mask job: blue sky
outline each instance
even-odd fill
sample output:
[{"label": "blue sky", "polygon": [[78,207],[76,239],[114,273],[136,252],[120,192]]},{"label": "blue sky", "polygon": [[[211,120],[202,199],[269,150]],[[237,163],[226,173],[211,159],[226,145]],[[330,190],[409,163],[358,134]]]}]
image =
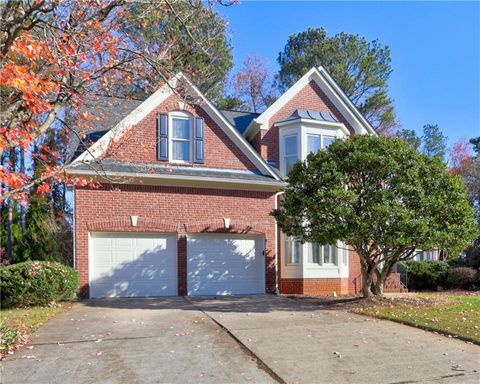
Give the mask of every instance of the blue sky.
[{"label": "blue sky", "polygon": [[363,35],[369,40],[378,39],[381,43],[390,46],[393,72],[389,83],[391,96],[394,100],[399,120],[404,128],[414,129],[420,133],[423,125],[427,123],[436,123],[448,137],[449,145],[462,138],[468,138],[480,135],[480,2],[276,2],[244,1],[237,5],[219,10],[229,20],[236,70],[240,67],[247,54],[257,54],[267,60],[272,71],[278,71],[277,56],[285,45],[289,35],[303,31],[310,27],[324,27],[329,35],[341,32]]}]

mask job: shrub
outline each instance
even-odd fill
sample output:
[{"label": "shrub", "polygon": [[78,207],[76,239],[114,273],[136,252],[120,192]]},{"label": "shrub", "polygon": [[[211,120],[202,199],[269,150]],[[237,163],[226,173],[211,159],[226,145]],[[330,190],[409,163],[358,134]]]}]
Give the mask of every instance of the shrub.
[{"label": "shrub", "polygon": [[447,274],[450,267],[447,262],[439,261],[420,261],[410,260],[402,263],[408,269],[408,288],[416,290],[436,290],[438,286],[443,286],[446,284]]},{"label": "shrub", "polygon": [[474,285],[477,279],[477,272],[475,269],[466,267],[459,267],[457,268],[453,268],[448,271],[448,275],[447,280],[448,283],[451,288],[462,288],[464,289],[469,288]]},{"label": "shrub", "polygon": [[72,268],[56,262],[34,261],[28,261],[26,262],[0,267],[0,297],[3,307],[38,305],[43,305],[55,301],[74,299],[79,282],[78,273]]},{"label": "shrub", "polygon": [[23,340],[23,336],[19,331],[9,327],[4,324],[0,324],[0,356],[4,355],[7,351],[17,343]]}]

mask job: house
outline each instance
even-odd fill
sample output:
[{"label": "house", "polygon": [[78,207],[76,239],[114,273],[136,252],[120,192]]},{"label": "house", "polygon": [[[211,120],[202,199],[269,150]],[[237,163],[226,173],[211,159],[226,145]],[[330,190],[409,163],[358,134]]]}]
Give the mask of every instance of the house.
[{"label": "house", "polygon": [[87,137],[93,144],[80,146],[68,170],[69,174],[98,181],[99,185],[78,187],[74,191],[75,268],[80,272],[81,296],[88,297],[253,294],[263,293],[336,294],[358,293],[361,289],[361,275],[358,255],[341,242],[329,245],[303,244],[282,234],[270,212],[276,208],[290,167],[311,152],[327,147],[333,140],[359,134],[375,134],[374,130],[323,68],[312,68],[262,114],[218,110],[181,72],[143,102],[113,99],[103,105],[107,118],[93,121]]}]

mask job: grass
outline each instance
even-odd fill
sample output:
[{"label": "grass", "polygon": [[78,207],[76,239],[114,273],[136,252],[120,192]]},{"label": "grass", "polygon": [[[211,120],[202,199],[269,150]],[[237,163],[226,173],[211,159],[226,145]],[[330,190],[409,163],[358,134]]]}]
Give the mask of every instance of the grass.
[{"label": "grass", "polygon": [[395,298],[387,299],[371,306],[357,308],[353,308],[352,312],[395,321],[448,335],[478,344],[480,344],[480,295],[437,294],[433,293],[424,294],[421,293],[417,294],[411,294]]},{"label": "grass", "polygon": [[54,316],[71,308],[71,303],[67,302],[63,302],[52,306],[37,306],[22,308],[13,308],[0,311],[0,358],[24,343],[28,340],[29,336],[47,321]]}]

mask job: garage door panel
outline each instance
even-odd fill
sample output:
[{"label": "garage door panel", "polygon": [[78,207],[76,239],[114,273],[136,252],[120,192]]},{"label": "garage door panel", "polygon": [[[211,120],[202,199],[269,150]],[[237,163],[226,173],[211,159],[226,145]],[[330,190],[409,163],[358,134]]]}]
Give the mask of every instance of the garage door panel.
[{"label": "garage door panel", "polygon": [[263,238],[259,236],[241,235],[189,235],[187,249],[187,282],[189,295],[217,295],[240,294],[256,294],[265,292],[264,273]]},{"label": "garage door panel", "polygon": [[176,234],[142,234],[120,233],[91,233],[90,288],[92,297],[120,297],[143,296],[168,296],[177,294]]}]

